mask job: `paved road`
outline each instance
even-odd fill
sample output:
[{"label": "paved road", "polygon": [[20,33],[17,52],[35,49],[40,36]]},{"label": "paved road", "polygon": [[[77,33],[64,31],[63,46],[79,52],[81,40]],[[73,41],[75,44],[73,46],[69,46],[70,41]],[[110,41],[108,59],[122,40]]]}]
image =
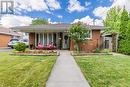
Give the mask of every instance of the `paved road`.
[{"label": "paved road", "polygon": [[0,52],[11,52],[13,50],[10,48],[0,48]]},{"label": "paved road", "polygon": [[58,57],[56,64],[55,64],[51,74],[48,81],[47,82],[46,87],[90,87],[87,81],[80,70],[80,69],[76,63],[73,57],[71,56],[69,51],[63,51],[59,52],[62,54]]}]

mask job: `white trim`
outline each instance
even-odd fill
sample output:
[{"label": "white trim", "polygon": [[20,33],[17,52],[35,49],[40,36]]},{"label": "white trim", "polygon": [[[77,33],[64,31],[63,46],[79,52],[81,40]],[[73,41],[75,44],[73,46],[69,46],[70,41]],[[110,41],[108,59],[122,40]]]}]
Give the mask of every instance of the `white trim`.
[{"label": "white trim", "polygon": [[92,32],[93,32],[91,29],[90,33],[90,37],[92,40],[92,34],[93,36]]},{"label": "white trim", "polygon": [[42,33],[43,35],[43,47],[44,45],[44,33]]},{"label": "white trim", "polygon": [[38,33],[38,39],[39,37],[38,43],[40,43],[40,33]]},{"label": "white trim", "polygon": [[49,33],[47,33],[47,45],[49,42]]},{"label": "white trim", "polygon": [[92,39],[92,35],[93,31],[91,29],[90,32],[90,37],[86,39]]},{"label": "white trim", "polygon": [[36,31],[35,33],[35,48],[36,46]]}]

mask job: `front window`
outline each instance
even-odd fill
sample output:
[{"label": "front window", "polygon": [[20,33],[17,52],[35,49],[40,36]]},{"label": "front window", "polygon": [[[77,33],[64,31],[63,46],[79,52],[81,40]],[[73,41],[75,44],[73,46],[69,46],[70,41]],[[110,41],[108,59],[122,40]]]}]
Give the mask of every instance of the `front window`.
[{"label": "front window", "polygon": [[48,45],[47,44],[47,33],[44,33],[44,46]]},{"label": "front window", "polygon": [[44,34],[40,33],[40,43],[43,44],[43,35]]},{"label": "front window", "polygon": [[53,42],[52,41],[52,35],[53,34],[49,33],[49,43]]},{"label": "front window", "polygon": [[85,38],[90,39],[92,38],[92,31],[90,30],[89,29],[88,36]]},{"label": "front window", "polygon": [[39,39],[39,34],[36,34],[36,47],[38,45]]}]

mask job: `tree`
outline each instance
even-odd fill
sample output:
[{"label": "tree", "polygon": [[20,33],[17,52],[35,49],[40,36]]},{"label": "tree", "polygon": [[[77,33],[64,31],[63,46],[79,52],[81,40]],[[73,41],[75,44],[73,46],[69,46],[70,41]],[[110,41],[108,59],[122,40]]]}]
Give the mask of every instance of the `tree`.
[{"label": "tree", "polygon": [[39,25],[48,24],[48,21],[45,19],[37,18],[39,19],[36,19],[32,20],[32,25]]},{"label": "tree", "polygon": [[130,54],[130,35],[129,37],[130,31],[130,24],[128,12],[124,9],[126,8],[124,8],[122,13],[121,16],[121,24],[120,28],[119,41],[119,47],[118,51],[125,54]]},{"label": "tree", "polygon": [[112,8],[108,11],[106,19],[104,21],[104,26],[107,27],[111,27],[106,29],[105,28],[105,33],[119,33],[120,27],[121,11],[122,10],[118,7],[114,7]]},{"label": "tree", "polygon": [[128,25],[129,17],[128,13],[124,7],[122,14],[121,15],[121,19],[120,32],[120,39],[125,39],[126,37],[126,32],[128,28]]},{"label": "tree", "polygon": [[74,41],[76,46],[76,49],[79,53],[80,49],[80,43],[87,40],[87,38],[89,35],[89,31],[83,24],[80,23],[72,25],[69,32],[70,36],[70,38]]},{"label": "tree", "polygon": [[[130,20],[128,22],[127,28],[128,28],[126,32],[126,37],[130,42]],[[130,16],[128,17],[130,18]]]},{"label": "tree", "polygon": [[111,8],[108,12],[105,20],[104,21],[104,26],[107,27],[109,27],[105,29],[105,33],[108,33],[112,35],[112,51],[116,51],[115,52],[117,51],[117,46],[116,42],[117,36],[118,35],[120,31],[121,17],[121,12],[122,14],[121,8],[117,7],[115,7]]}]

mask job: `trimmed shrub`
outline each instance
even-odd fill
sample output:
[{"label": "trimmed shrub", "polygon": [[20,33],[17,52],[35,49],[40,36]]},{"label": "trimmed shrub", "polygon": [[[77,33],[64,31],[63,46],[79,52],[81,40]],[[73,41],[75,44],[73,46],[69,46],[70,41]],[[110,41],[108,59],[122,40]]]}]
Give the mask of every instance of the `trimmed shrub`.
[{"label": "trimmed shrub", "polygon": [[18,51],[25,52],[26,48],[27,47],[25,43],[17,43],[14,47],[15,50]]}]

